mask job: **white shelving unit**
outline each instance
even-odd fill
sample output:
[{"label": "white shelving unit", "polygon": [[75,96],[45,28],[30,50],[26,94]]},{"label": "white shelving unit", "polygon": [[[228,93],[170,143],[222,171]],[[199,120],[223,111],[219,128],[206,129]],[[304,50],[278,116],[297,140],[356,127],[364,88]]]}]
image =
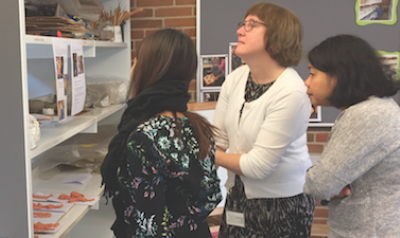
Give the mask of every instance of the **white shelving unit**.
[{"label": "white shelving unit", "polygon": [[[79,116],[70,117],[65,123],[47,125],[41,129],[41,138],[36,149],[30,150],[28,142],[29,134],[28,116],[29,112],[29,99],[39,96],[48,94],[49,90],[53,90],[54,76],[54,66],[52,48],[52,37],[25,35],[25,21],[24,0],[15,0],[13,1],[0,1],[0,14],[7,20],[0,23],[3,34],[1,38],[0,51],[2,55],[0,62],[1,79],[0,84],[0,110],[2,111],[0,127],[1,136],[0,141],[0,190],[0,237],[17,238],[34,238],[33,227],[32,193],[38,191],[64,192],[76,191],[84,193],[87,197],[101,195],[103,190],[100,186],[101,178],[99,174],[93,174],[89,182],[85,185],[60,185],[60,181],[66,172],[56,174],[52,179],[45,180],[38,176],[36,167],[32,172],[32,162],[40,164],[43,154],[57,145],[79,133],[96,133],[99,122],[122,111],[125,105],[118,105],[107,108],[97,109]],[[108,75],[128,78],[130,66],[130,22],[126,21],[124,28],[125,43],[119,43],[88,40],[83,40],[85,63],[85,74],[90,75]],[[75,205],[60,221],[62,228],[55,234],[39,236],[56,238],[65,237],[89,210],[89,206],[81,206]],[[115,9],[119,4],[129,7],[130,0],[102,0],[106,10]]]}]

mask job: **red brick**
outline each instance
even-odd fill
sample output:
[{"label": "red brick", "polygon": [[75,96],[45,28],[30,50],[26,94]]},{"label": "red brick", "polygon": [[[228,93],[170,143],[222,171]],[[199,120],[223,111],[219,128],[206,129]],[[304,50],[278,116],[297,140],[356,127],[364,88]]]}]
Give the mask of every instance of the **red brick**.
[{"label": "red brick", "polygon": [[134,30],[132,31],[131,32],[131,39],[143,39],[144,37],[144,31],[142,30]]},{"label": "red brick", "polygon": [[196,26],[196,18],[194,17],[190,17],[192,18],[181,18],[165,19],[165,26],[168,27],[183,27],[187,26],[194,27]]},{"label": "red brick", "polygon": [[131,28],[135,29],[138,28],[161,28],[162,26],[162,20],[132,20],[131,23]]},{"label": "red brick", "polygon": [[157,31],[158,30],[146,30],[146,37]]},{"label": "red brick", "polygon": [[189,88],[189,90],[196,90],[196,81],[192,80],[190,83]]},{"label": "red brick", "polygon": [[314,142],[314,134],[310,133],[307,133],[307,142]]},{"label": "red brick", "polygon": [[196,37],[196,28],[191,28],[187,29],[182,30],[191,37]]},{"label": "red brick", "polygon": [[173,5],[173,0],[137,0],[137,7],[157,6],[168,6]]},{"label": "red brick", "polygon": [[133,60],[136,56],[136,52],[135,51],[131,51],[131,58],[132,62]]},{"label": "red brick", "polygon": [[192,14],[192,8],[190,7],[174,7],[172,8],[160,8],[155,10],[155,16],[158,17],[163,17],[180,16],[191,16]]},{"label": "red brick", "polygon": [[317,133],[316,136],[316,142],[328,142],[329,133]]},{"label": "red brick", "polygon": [[314,213],[314,217],[321,218],[328,218],[329,211],[328,208],[315,208]]},{"label": "red brick", "polygon": [[309,153],[322,153],[324,147],[322,146],[324,145],[316,145],[308,144]]},{"label": "red brick", "polygon": [[178,5],[194,5],[196,4],[196,0],[175,0],[175,4]]},{"label": "red brick", "polygon": [[195,5],[193,8],[193,14],[195,17],[197,13],[197,9]]},{"label": "red brick", "polygon": [[153,14],[153,9],[149,8],[148,9],[144,9],[143,11],[133,15],[131,18],[140,18],[151,17],[155,16]]}]

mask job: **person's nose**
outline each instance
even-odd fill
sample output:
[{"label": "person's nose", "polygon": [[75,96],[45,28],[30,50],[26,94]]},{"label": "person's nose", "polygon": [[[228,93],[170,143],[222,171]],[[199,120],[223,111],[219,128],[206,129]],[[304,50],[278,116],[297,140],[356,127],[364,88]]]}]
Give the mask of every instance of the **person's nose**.
[{"label": "person's nose", "polygon": [[245,33],[244,25],[240,27],[239,27],[237,31],[236,32],[238,36],[243,36]]},{"label": "person's nose", "polygon": [[305,86],[308,88],[310,88],[310,75],[304,82]]}]

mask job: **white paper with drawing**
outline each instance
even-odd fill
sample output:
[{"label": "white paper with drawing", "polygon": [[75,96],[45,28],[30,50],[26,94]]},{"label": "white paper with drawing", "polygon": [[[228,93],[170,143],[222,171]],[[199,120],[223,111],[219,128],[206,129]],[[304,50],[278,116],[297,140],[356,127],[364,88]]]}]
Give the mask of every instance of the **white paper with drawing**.
[{"label": "white paper with drawing", "polygon": [[82,42],[81,40],[71,40],[70,43],[71,47],[70,54],[72,69],[71,77],[72,83],[72,102],[71,115],[75,115],[83,110],[86,96],[86,90],[85,73],[84,62]]}]

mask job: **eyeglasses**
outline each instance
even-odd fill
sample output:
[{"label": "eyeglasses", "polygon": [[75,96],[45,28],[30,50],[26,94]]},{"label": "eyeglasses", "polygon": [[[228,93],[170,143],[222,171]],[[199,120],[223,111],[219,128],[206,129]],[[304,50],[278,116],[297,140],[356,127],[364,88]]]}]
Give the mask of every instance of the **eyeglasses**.
[{"label": "eyeglasses", "polygon": [[238,28],[242,28],[240,27],[244,26],[244,30],[247,32],[251,31],[254,27],[254,26],[256,23],[261,24],[265,26],[268,26],[265,23],[253,20],[249,20],[247,21],[239,22],[238,24]]}]

